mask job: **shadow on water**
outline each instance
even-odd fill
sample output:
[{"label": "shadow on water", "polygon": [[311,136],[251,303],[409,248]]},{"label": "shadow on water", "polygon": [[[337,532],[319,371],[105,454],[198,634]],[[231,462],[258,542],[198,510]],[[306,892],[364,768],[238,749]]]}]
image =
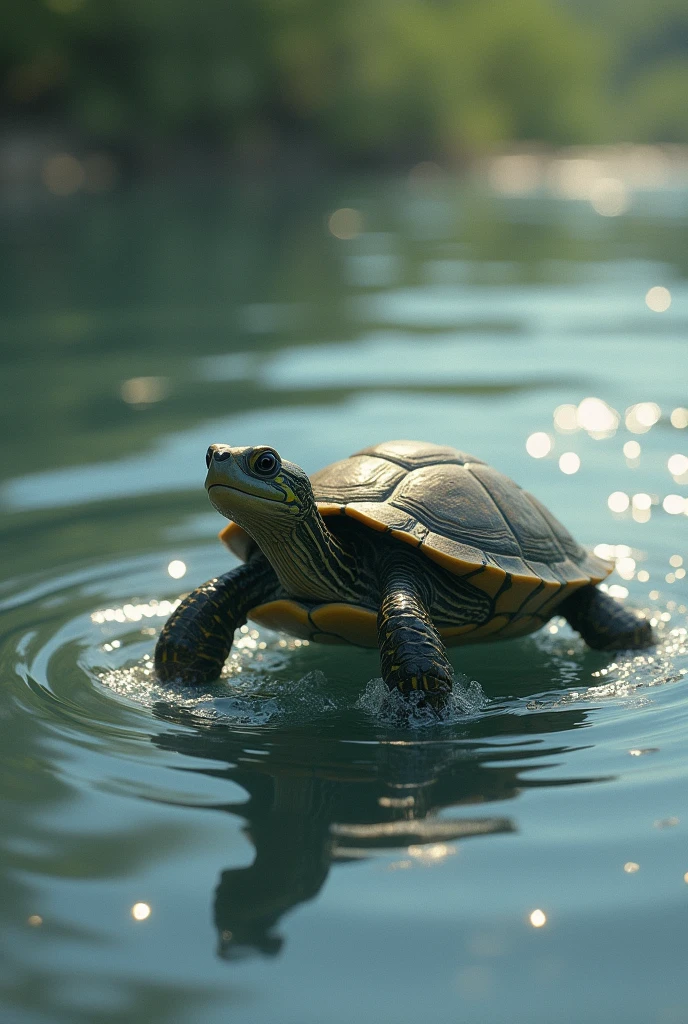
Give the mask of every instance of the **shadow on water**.
[{"label": "shadow on water", "polygon": [[[237,783],[247,794],[247,801],[205,805],[243,818],[245,834],[256,851],[251,866],[231,867],[222,872],[214,895],[213,912],[220,958],[231,960],[253,954],[277,955],[285,942],[277,930],[283,915],[316,897],[327,880],[332,865],[398,854],[387,866],[392,870],[440,861],[455,852],[457,840],[518,831],[513,817],[469,811],[485,804],[515,799],[524,788],[604,781],[602,777],[539,779],[525,776],[539,766],[551,768],[558,758],[582,747],[524,739],[523,719],[505,715],[501,720],[501,735],[513,737],[509,746],[470,736],[485,729],[479,718],[469,723],[469,738],[445,736],[439,728],[434,739],[417,738],[407,732],[348,741],[325,735],[318,737],[306,726],[268,731],[236,731],[220,725],[197,727],[191,732],[164,731],[153,737],[155,746],[213,765],[186,770]],[[537,716],[538,732],[566,732],[583,724],[588,712],[578,707]],[[188,726],[189,714],[161,700],[152,708],[157,717]]]}]

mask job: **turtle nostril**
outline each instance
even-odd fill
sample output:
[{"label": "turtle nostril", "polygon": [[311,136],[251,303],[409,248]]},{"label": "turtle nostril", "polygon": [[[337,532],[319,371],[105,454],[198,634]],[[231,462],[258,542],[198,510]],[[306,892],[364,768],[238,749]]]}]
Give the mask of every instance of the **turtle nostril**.
[{"label": "turtle nostril", "polygon": [[221,462],[231,458],[231,451],[225,448],[220,449],[220,446],[213,444],[207,449],[206,456],[206,465],[209,470],[212,461]]}]

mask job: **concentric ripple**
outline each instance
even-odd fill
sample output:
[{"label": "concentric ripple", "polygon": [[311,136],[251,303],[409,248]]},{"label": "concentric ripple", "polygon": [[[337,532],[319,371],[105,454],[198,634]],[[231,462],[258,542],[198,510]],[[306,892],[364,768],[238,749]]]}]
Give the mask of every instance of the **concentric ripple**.
[{"label": "concentric ripple", "polygon": [[[398,695],[389,694],[377,674],[377,657],[351,648],[324,648],[247,625],[238,630],[233,649],[217,684],[202,688],[162,684],[153,675],[152,652],[160,627],[178,602],[152,596],[141,599],[151,563],[141,560],[65,573],[60,584],[32,579],[3,601],[4,638],[0,646],[0,664],[17,700],[41,708],[41,713],[92,736],[132,729],[136,736],[147,733],[151,715],[183,721],[185,725],[270,728],[297,722],[327,722],[336,733],[340,724],[355,737],[383,727],[441,730],[454,737],[470,735],[476,721],[511,715],[521,719],[524,715],[612,701],[635,711],[628,719],[630,746],[635,732],[642,731],[642,709],[655,704],[657,687],[677,686],[684,701],[683,679],[688,672],[688,618],[676,613],[676,606],[646,608],[660,638],[656,649],[608,656],[590,653],[562,619],[554,619],[546,630],[520,641],[466,649],[456,656],[457,678],[455,692],[440,722],[435,714]],[[462,662],[469,662],[469,676],[457,670]],[[360,681],[356,689],[350,683],[352,671]]]}]

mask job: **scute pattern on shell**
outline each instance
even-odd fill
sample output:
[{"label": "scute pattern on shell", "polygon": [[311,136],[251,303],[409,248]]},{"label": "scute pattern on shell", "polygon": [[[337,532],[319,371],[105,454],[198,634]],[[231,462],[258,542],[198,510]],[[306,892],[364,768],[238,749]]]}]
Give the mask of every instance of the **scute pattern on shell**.
[{"label": "scute pattern on shell", "polygon": [[340,513],[355,517],[375,529],[389,531],[403,541],[416,544],[428,556],[461,576],[474,569],[494,567],[499,577],[506,573],[523,581],[543,581],[556,589],[600,582],[611,571],[608,563],[585,551],[544,506],[507,477],[475,457],[450,447],[411,441],[395,441],[369,447],[312,475],[315,499],[326,506],[325,514],[333,514],[337,505]]}]

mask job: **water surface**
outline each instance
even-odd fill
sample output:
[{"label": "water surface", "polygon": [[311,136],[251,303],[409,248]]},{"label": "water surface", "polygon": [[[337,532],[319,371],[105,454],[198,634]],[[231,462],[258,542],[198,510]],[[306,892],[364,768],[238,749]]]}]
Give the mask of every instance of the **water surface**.
[{"label": "water surface", "polygon": [[[398,180],[334,183],[303,193],[252,185],[199,195],[131,194],[4,216],[1,345],[0,581],[0,759],[4,814],[0,841],[1,1009],[2,1024],[109,1022],[288,1024],[396,1024],[428,1016],[489,1022],[686,1021],[688,1001],[684,951],[688,914],[687,618],[686,475],[686,456],[687,191],[638,196],[624,217],[602,218],[587,204],[540,196],[509,199],[448,181],[419,186]],[[366,445],[400,436],[454,445],[494,464],[537,495],[584,542],[618,559],[611,593],[648,612],[661,636],[657,650],[611,657],[590,652],[560,619],[534,637],[453,651],[461,695],[441,725],[417,715],[403,721],[385,701],[375,652],[302,644],[247,625],[219,684],[204,691],[157,685],[149,667],[156,634],[178,596],[233,563],[215,537],[222,524],[202,491],[208,443],[269,443],[311,472]],[[361,211],[356,237],[336,238],[327,220],[338,207]],[[645,301],[654,286],[669,289],[671,305],[655,313]]]}]

